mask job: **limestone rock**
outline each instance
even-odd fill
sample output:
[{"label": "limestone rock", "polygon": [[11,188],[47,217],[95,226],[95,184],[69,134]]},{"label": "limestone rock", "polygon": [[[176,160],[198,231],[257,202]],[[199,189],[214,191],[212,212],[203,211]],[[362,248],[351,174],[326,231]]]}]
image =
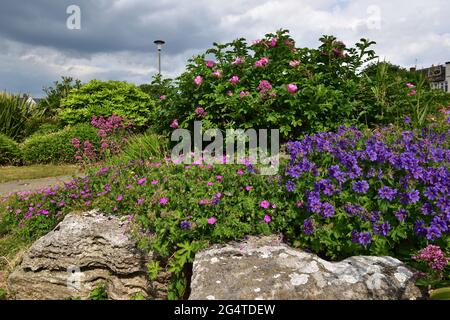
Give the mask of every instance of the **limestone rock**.
[{"label": "limestone rock", "polygon": [[131,299],[138,293],[149,299],[165,299],[164,284],[150,282],[147,277],[146,264],[153,258],[136,248],[136,244],[129,234],[126,219],[103,215],[95,211],[81,214],[70,214],[52,231],[35,242],[25,254],[21,263],[9,277],[8,282],[9,290],[16,299],[65,299],[71,297],[78,297],[82,299],[87,299],[94,288],[100,284],[104,285],[109,298],[114,299]]},{"label": "limestone rock", "polygon": [[222,245],[216,245],[197,254],[194,260],[190,299],[241,299],[245,300],[258,299],[340,300],[383,299],[387,300],[406,299],[422,299],[422,293],[415,285],[414,273],[400,261],[391,257],[359,256],[352,257],[339,262],[331,262],[321,259],[317,255],[294,249],[281,242],[278,237],[251,237],[245,242]]}]

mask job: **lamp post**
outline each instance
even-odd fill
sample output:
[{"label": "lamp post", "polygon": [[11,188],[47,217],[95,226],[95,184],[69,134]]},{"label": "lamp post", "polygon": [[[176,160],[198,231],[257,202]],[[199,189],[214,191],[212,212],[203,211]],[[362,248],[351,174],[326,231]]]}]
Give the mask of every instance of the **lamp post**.
[{"label": "lamp post", "polygon": [[166,43],[162,40],[155,40],[154,43],[157,47],[158,53],[158,74],[161,75],[161,52],[162,46]]}]

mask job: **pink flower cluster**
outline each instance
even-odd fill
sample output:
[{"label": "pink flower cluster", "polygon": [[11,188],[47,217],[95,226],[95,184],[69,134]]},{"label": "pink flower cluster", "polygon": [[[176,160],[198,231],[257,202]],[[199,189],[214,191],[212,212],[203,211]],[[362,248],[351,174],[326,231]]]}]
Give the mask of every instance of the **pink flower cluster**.
[{"label": "pink flower cluster", "polygon": [[106,118],[102,116],[98,117],[94,116],[93,117],[91,121],[91,125],[105,133],[111,133],[119,129],[127,129],[133,126],[131,125],[125,125],[124,120],[122,117],[113,114],[107,118]]},{"label": "pink flower cluster", "polygon": [[257,90],[262,92],[266,92],[272,89],[272,86],[269,81],[265,80],[261,80],[257,88]]},{"label": "pink flower cluster", "polygon": [[446,258],[440,247],[435,245],[428,245],[427,247],[419,251],[417,256],[412,257],[414,260],[426,262],[430,268],[437,271],[443,271],[448,264],[450,259]]}]

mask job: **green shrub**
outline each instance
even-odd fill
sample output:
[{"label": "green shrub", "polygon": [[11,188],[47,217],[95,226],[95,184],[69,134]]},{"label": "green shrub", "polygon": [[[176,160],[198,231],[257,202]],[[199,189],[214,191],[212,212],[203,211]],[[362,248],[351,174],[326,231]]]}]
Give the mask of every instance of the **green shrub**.
[{"label": "green shrub", "polygon": [[70,77],[62,77],[61,82],[55,81],[52,86],[44,87],[43,91],[45,91],[46,97],[39,102],[39,105],[45,115],[53,117],[56,116],[60,108],[61,100],[67,97],[69,93],[72,89],[77,89],[81,87],[81,81]]},{"label": "green shrub", "polygon": [[[161,132],[169,132],[178,125],[183,128],[191,128],[193,120],[203,120],[203,128],[278,128],[283,138],[296,138],[307,132],[317,132],[337,129],[342,124],[373,125],[402,122],[403,116],[410,116],[414,124],[423,125],[429,113],[450,104],[449,95],[433,89],[417,74],[386,64],[373,65],[364,72],[363,65],[377,57],[371,48],[374,43],[363,38],[353,46],[346,45],[332,36],[321,36],[319,48],[298,48],[286,29],[272,34],[268,34],[259,41],[249,45],[243,38],[224,44],[216,44],[204,53],[189,60],[185,72],[173,82],[158,78],[150,85],[142,87],[153,95],[160,94],[152,119],[155,127]],[[414,87],[408,87],[410,81]]]},{"label": "green shrub", "polygon": [[56,123],[43,123],[38,127],[34,133],[35,134],[46,134],[53,133],[60,130],[61,129],[59,125]]},{"label": "green shrub", "polygon": [[20,164],[22,158],[21,151],[17,142],[16,142],[7,136],[3,134],[0,134],[0,165],[15,165]]},{"label": "green shrub", "polygon": [[59,116],[63,123],[72,124],[83,122],[89,122],[95,116],[101,116],[108,117],[114,114],[125,118],[139,128],[148,124],[151,110],[154,108],[154,103],[150,96],[140,90],[135,85],[117,81],[109,81],[105,82],[97,80],[93,80],[88,83],[83,85],[77,89],[71,90],[67,97],[61,100],[61,109]]},{"label": "green shrub", "polygon": [[43,135],[39,134],[35,134],[24,141],[22,145],[23,151],[23,158],[26,163],[76,163],[75,156],[76,150],[72,144],[72,139],[76,138],[82,141],[89,141],[98,146],[100,138],[97,135],[97,130],[93,127],[87,124],[78,124],[71,127],[67,127],[64,129],[56,132]]},{"label": "green shrub", "polygon": [[25,131],[30,122],[37,121],[42,115],[37,107],[29,103],[19,95],[13,95],[5,93],[0,93],[0,132],[16,140],[20,140],[26,135]]},{"label": "green shrub", "polygon": [[129,140],[121,152],[110,160],[110,164],[128,163],[129,161],[140,160],[146,161],[150,159],[161,158],[166,154],[167,150],[167,144],[164,137],[155,134],[145,133],[146,134],[132,136]]}]

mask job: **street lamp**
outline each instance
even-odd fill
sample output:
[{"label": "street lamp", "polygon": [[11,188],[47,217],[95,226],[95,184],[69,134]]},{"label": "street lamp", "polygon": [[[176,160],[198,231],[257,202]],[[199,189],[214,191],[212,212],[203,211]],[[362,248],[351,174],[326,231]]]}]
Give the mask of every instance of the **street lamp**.
[{"label": "street lamp", "polygon": [[162,40],[155,40],[154,43],[157,47],[158,53],[158,65],[159,75],[161,75],[161,52],[162,46],[166,43]]}]

